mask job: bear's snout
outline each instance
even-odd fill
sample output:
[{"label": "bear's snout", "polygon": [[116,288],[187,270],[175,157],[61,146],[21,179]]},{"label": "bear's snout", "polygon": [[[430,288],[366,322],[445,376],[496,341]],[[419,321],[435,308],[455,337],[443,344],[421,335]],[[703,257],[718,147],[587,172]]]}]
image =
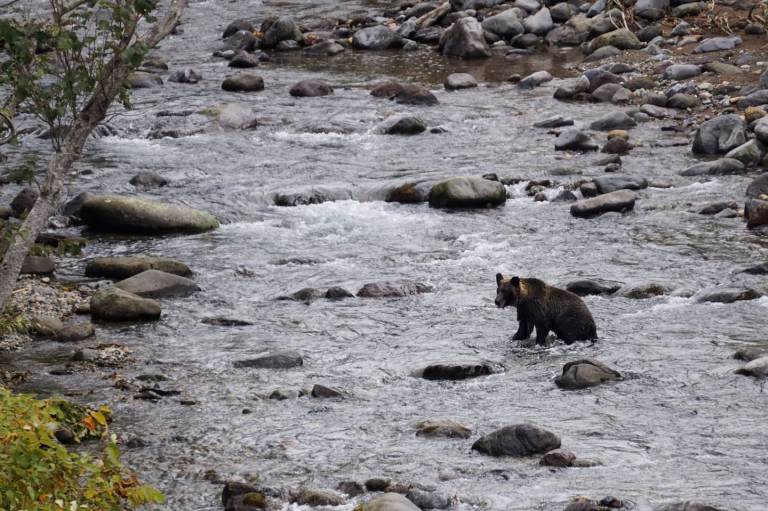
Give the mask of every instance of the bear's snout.
[{"label": "bear's snout", "polygon": [[502,299],[498,298],[496,298],[495,301],[497,308],[504,308],[504,304]]}]

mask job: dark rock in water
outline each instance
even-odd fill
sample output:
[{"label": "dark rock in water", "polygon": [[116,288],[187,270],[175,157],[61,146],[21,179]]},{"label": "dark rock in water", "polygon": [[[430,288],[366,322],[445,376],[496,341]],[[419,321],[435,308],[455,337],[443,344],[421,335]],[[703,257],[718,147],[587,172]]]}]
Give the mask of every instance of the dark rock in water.
[{"label": "dark rock in water", "polygon": [[169,184],[169,180],[155,173],[149,172],[141,172],[130,179],[130,184],[137,188],[147,190],[147,189],[163,187]]},{"label": "dark rock in water", "polygon": [[[615,137],[608,140],[601,150],[602,153],[611,154],[624,155],[628,153],[634,146],[624,138]],[[618,165],[616,168],[610,171],[616,172],[621,168]],[[605,172],[609,172],[608,167]]]},{"label": "dark rock in water", "polygon": [[475,208],[494,207],[505,203],[507,198],[505,186],[498,182],[487,180],[477,176],[469,176],[452,178],[435,184],[431,189],[429,195],[430,206],[442,208]]},{"label": "dark rock in water", "polygon": [[596,185],[591,181],[581,185],[579,189],[582,194],[583,198],[591,198],[595,197],[599,195]]},{"label": "dark rock in water", "polygon": [[444,83],[445,90],[456,90],[474,88],[478,86],[478,82],[471,74],[465,73],[451,73],[446,79]]},{"label": "dark rock in water", "polygon": [[387,202],[396,202],[405,204],[409,204],[427,202],[429,197],[429,193],[433,184],[430,182],[422,182],[418,183],[406,183],[396,187],[390,191],[386,199]]},{"label": "dark rock in water", "polygon": [[275,196],[274,201],[276,206],[287,207],[292,207],[305,205],[318,204],[331,201],[342,200],[346,200],[351,198],[350,192],[346,190],[337,190],[321,188],[313,188],[304,192],[286,193],[280,193]]},{"label": "dark rock in water", "polygon": [[343,481],[338,484],[336,489],[342,493],[347,495],[351,497],[355,497],[364,494],[366,491],[365,487],[360,483],[356,481]]},{"label": "dark rock in water", "polygon": [[747,141],[747,136],[746,125],[744,121],[739,115],[733,114],[725,114],[702,123],[696,133],[692,148],[693,154],[706,154],[710,155],[727,153],[729,151],[743,144]]},{"label": "dark rock in water", "polygon": [[746,192],[746,196],[749,198],[758,198],[762,195],[768,195],[768,172],[762,174],[753,180],[748,186]]},{"label": "dark rock in water", "polygon": [[768,275],[768,261],[760,264],[750,267],[740,271],[739,273],[745,273],[755,275]]},{"label": "dark rock in water", "polygon": [[358,297],[374,298],[397,297],[401,297],[423,293],[431,292],[432,288],[428,285],[408,280],[397,280],[384,282],[370,283],[363,286],[357,293]]},{"label": "dark rock in water", "polygon": [[555,141],[555,150],[589,151],[594,151],[598,149],[598,147],[587,134],[577,129],[570,129],[562,132]]},{"label": "dark rock in water", "polygon": [[372,89],[370,94],[375,97],[384,98],[390,99],[394,97],[398,94],[403,90],[403,84],[393,81],[387,81],[377,85]]},{"label": "dark rock in water", "polygon": [[300,46],[298,42],[291,40],[286,40],[279,42],[275,48],[276,51],[280,51],[284,52],[289,51],[296,51],[300,49]]},{"label": "dark rock in water", "polygon": [[750,362],[754,360],[768,356],[768,348],[749,347],[751,348],[747,348],[741,349],[734,353],[733,358],[739,360]]},{"label": "dark rock in water", "polygon": [[582,218],[588,218],[601,215],[608,212],[625,212],[630,211],[634,208],[636,197],[634,192],[627,190],[619,190],[612,192],[600,195],[596,197],[579,201],[571,206],[571,212],[572,216]]},{"label": "dark rock in water", "polygon": [[693,297],[696,303],[705,303],[709,302],[730,304],[739,301],[744,301],[753,300],[761,297],[761,294],[752,289],[725,287],[711,288],[702,290]]},{"label": "dark rock in water", "polygon": [[381,25],[360,29],[352,36],[352,44],[353,48],[361,50],[385,50],[401,44],[401,37],[386,27]]},{"label": "dark rock in water", "polygon": [[623,85],[612,83],[608,83],[597,88],[591,95],[592,100],[599,102],[609,102],[613,101],[615,103],[621,101],[614,101],[613,98],[619,94],[628,93],[628,91],[621,86]]},{"label": "dark rock in water", "polygon": [[446,31],[440,39],[439,48],[443,55],[463,58],[467,59],[488,58],[491,54],[490,49],[487,43],[484,35],[483,28],[475,18],[469,17],[460,19],[453,24],[451,28]]},{"label": "dark rock in water", "polygon": [[365,487],[368,491],[373,492],[383,492],[387,491],[392,483],[391,479],[379,478],[372,478],[365,481]]},{"label": "dark rock in water", "polygon": [[201,322],[209,325],[229,327],[250,326],[254,325],[254,323],[245,320],[234,318],[230,318],[221,316],[212,317],[204,318]]},{"label": "dark rock in water", "polygon": [[620,380],[622,377],[620,373],[598,362],[591,360],[584,359],[566,363],[563,368],[561,375],[555,378],[555,382],[558,387],[569,390],[582,389],[602,384],[607,382]]},{"label": "dark rock in water", "polygon": [[560,448],[561,444],[559,436],[530,424],[520,424],[505,427],[479,439],[473,444],[472,449],[493,456],[527,456],[535,454],[542,454],[552,450]]},{"label": "dark rock in water", "polygon": [[397,103],[411,105],[430,106],[438,104],[437,98],[427,89],[421,86],[412,84],[403,84],[400,89],[393,97]]},{"label": "dark rock in water", "polygon": [[230,23],[225,29],[221,38],[226,39],[239,31],[254,32],[254,26],[248,21],[243,19],[239,19]]},{"label": "dark rock in water", "polygon": [[529,75],[524,78],[518,83],[518,87],[522,89],[532,89],[552,80],[553,76],[549,72],[545,71],[538,71]]},{"label": "dark rock in water", "polygon": [[605,194],[619,190],[640,190],[648,187],[648,181],[644,178],[635,176],[617,175],[610,176],[599,176],[593,180],[600,194]]},{"label": "dark rock in water", "polygon": [[379,127],[383,134],[398,135],[415,135],[426,131],[426,124],[420,119],[415,117],[402,115],[397,115],[387,118]]},{"label": "dark rock in water", "polygon": [[91,314],[93,318],[103,320],[118,321],[156,320],[160,318],[161,310],[160,304],[154,300],[140,297],[117,288],[108,288],[96,292],[91,298],[90,302]]},{"label": "dark rock in water", "polygon": [[25,217],[34,206],[37,200],[39,195],[37,191],[29,187],[25,187],[15,196],[10,205],[11,215],[16,218],[20,218]]},{"label": "dark rock in water", "polygon": [[55,264],[52,259],[46,256],[35,256],[27,255],[22,263],[21,274],[44,275],[49,275],[55,272]]},{"label": "dark rock in water", "polygon": [[158,75],[151,73],[139,71],[135,71],[129,76],[127,81],[128,85],[131,89],[135,89],[152,88],[163,85],[163,81]]},{"label": "dark rock in water", "polygon": [[89,322],[82,322],[65,326],[56,333],[56,340],[62,342],[76,342],[95,335],[95,328],[93,324]]},{"label": "dark rock in water", "polygon": [[711,175],[723,175],[742,174],[747,171],[743,163],[738,160],[731,158],[722,158],[714,161],[704,162],[692,166],[680,173],[680,175],[688,177],[692,176]]},{"label": "dark rock in water", "polygon": [[421,375],[424,379],[431,380],[461,380],[479,377],[489,375],[494,373],[494,368],[487,364],[474,364],[448,365],[438,364],[428,366],[424,368]]},{"label": "dark rock in water", "polygon": [[215,56],[223,56],[228,53],[231,52],[233,56],[240,51],[253,51],[257,46],[259,42],[251,31],[246,31],[242,30],[234,33],[225,39],[224,43],[218,52],[214,53]]},{"label": "dark rock in water", "polygon": [[290,389],[276,389],[269,395],[269,399],[274,400],[283,401],[281,400],[297,399],[300,395],[298,391]]},{"label": "dark rock in water", "polygon": [[323,40],[304,49],[304,54],[311,56],[324,56],[328,57],[336,55],[345,51],[345,47],[335,41],[327,40]]},{"label": "dark rock in water", "polygon": [[747,228],[757,228],[768,224],[768,200],[752,199],[748,199],[745,205],[745,217],[747,220]]},{"label": "dark rock in water", "polygon": [[709,505],[688,501],[675,503],[665,504],[654,508],[654,511],[727,511],[723,508],[719,508]]},{"label": "dark rock in water", "polygon": [[292,499],[295,504],[312,507],[327,506],[339,506],[344,504],[345,502],[344,498],[334,492],[325,490],[321,490],[305,489],[293,499]]},{"label": "dark rock in water", "polygon": [[766,148],[762,143],[755,139],[752,139],[726,153],[725,157],[738,160],[746,167],[755,167],[760,165],[766,153]]},{"label": "dark rock in water", "polygon": [[648,284],[628,285],[623,287],[617,292],[617,296],[630,299],[647,299],[666,294],[668,290],[665,286],[654,283],[646,283]]},{"label": "dark rock in water", "polygon": [[559,449],[551,451],[545,454],[540,461],[540,465],[558,468],[564,468],[572,466],[576,459],[576,455],[570,451],[566,450]]},{"label": "dark rock in water", "polygon": [[279,297],[278,300],[291,300],[303,302],[307,304],[312,302],[325,296],[325,291],[321,289],[313,288],[304,288],[291,294],[286,296]]},{"label": "dark rock in water", "polygon": [[352,293],[345,289],[340,287],[332,287],[327,290],[325,294],[325,298],[334,300],[338,300],[354,296]]},{"label": "dark rock in water", "polygon": [[738,205],[734,202],[715,202],[717,203],[712,203],[704,207],[698,211],[698,214],[705,215],[716,215],[722,211],[730,209],[734,210],[738,208]]},{"label": "dark rock in water", "polygon": [[115,284],[116,287],[125,291],[139,296],[151,298],[183,297],[194,293],[200,290],[200,287],[191,280],[185,277],[157,270],[150,269],[121,281]]},{"label": "dark rock in water", "polygon": [[258,493],[259,489],[253,485],[237,482],[227,482],[223,488],[221,501],[227,511],[231,511],[230,501],[235,497],[252,493]]},{"label": "dark rock in water", "polygon": [[286,369],[303,366],[303,357],[298,353],[294,351],[276,351],[254,359],[250,359],[235,361],[233,365],[237,368],[277,369]]},{"label": "dark rock in water", "polygon": [[627,129],[635,127],[637,124],[630,116],[623,112],[615,112],[591,123],[590,129],[594,130],[607,131],[619,129]]},{"label": "dark rock in water", "polygon": [[355,509],[359,511],[419,511],[419,508],[404,496],[398,493],[384,493],[386,494],[374,498],[357,506]]},{"label": "dark rock in water", "polygon": [[333,93],[332,87],[325,82],[318,80],[303,80],[292,86],[289,92],[292,97],[316,97],[329,95]]},{"label": "dark rock in water", "polygon": [[580,296],[599,295],[609,295],[614,293],[620,289],[622,284],[618,282],[602,280],[603,279],[589,279],[587,280],[580,280],[571,282],[567,284],[566,289],[571,292]]},{"label": "dark rock in water", "polygon": [[157,257],[133,256],[125,256],[123,257],[109,257],[92,259],[87,262],[85,271],[85,275],[89,277],[98,277],[118,279],[125,279],[151,269],[182,276],[188,276],[192,273],[189,267],[181,261],[167,258]]},{"label": "dark rock in water", "polygon": [[577,196],[569,190],[563,190],[554,198],[550,201],[554,203],[561,202],[574,202],[578,200]]},{"label": "dark rock in water", "polygon": [[422,422],[417,425],[416,436],[433,437],[456,438],[466,439],[470,437],[472,432],[469,428],[458,422],[450,420],[430,420]]},{"label": "dark rock in water", "polygon": [[[614,508],[603,505],[600,500],[599,501],[582,497],[578,497],[576,501],[571,503],[566,507],[564,511],[610,511]],[[575,460],[575,464],[576,462],[579,460]]]},{"label": "dark rock in water", "polygon": [[222,90],[233,92],[254,92],[264,90],[264,81],[261,76],[248,73],[243,73],[225,78],[221,86]]},{"label": "dark rock in water", "polygon": [[336,390],[319,384],[315,384],[312,388],[310,393],[311,397],[316,398],[342,398],[344,397],[342,393]]},{"label": "dark rock in water", "polygon": [[265,495],[260,492],[255,492],[238,495],[233,497],[228,501],[228,505],[225,507],[225,511],[260,511],[268,507]]},{"label": "dark rock in water", "polygon": [[281,41],[292,40],[292,41],[301,42],[303,37],[298,26],[292,18],[286,16],[275,19],[268,19],[262,25],[261,30],[264,34],[261,44],[262,48],[269,49],[275,48]]},{"label": "dark rock in water", "polygon": [[160,203],[135,197],[107,195],[89,197],[81,206],[80,214],[83,220],[88,226],[97,230],[112,232],[145,233],[204,232],[217,228],[220,223],[210,214],[184,206]]},{"label": "dark rock in water", "polygon": [[590,83],[588,77],[582,76],[568,81],[557,89],[554,94],[554,98],[560,100],[573,100],[577,95],[588,92],[590,87]]},{"label": "dark rock in water", "polygon": [[573,126],[575,122],[571,119],[567,119],[559,115],[536,122],[533,125],[534,127],[539,128],[549,128],[547,129],[569,126]]},{"label": "dark rock in water", "polygon": [[232,68],[245,69],[257,67],[259,64],[259,60],[257,56],[253,54],[244,51],[240,51],[229,62],[228,66]]},{"label": "dark rock in water", "polygon": [[447,495],[436,492],[430,492],[417,489],[412,489],[406,494],[406,498],[415,504],[420,510],[439,509],[448,509],[451,505],[451,500]]}]

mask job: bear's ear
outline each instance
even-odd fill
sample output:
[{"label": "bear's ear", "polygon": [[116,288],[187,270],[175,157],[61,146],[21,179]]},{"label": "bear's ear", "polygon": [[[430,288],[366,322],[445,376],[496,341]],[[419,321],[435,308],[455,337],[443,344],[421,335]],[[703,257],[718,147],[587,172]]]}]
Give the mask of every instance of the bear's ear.
[{"label": "bear's ear", "polygon": [[514,287],[519,288],[520,286],[520,278],[516,276],[514,276],[513,278],[512,276],[511,282]]},{"label": "bear's ear", "polygon": [[501,273],[497,273],[496,275],[496,279],[497,285],[498,287],[500,285],[503,279],[503,275]]}]

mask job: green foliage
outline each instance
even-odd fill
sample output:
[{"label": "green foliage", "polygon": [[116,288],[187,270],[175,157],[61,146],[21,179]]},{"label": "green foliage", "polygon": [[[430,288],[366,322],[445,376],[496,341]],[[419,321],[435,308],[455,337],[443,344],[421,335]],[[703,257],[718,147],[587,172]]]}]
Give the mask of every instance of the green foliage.
[{"label": "green foliage", "polygon": [[31,326],[27,317],[17,308],[13,306],[10,306],[5,308],[0,314],[0,335],[21,334],[28,332]]},{"label": "green foliage", "polygon": [[[123,511],[136,508],[149,503],[162,503],[164,498],[155,488],[140,485],[135,475],[122,466],[118,447],[108,434],[109,409],[92,410],[57,398],[40,400],[28,395],[15,395],[0,385],[0,509],[24,511],[52,511],[73,510]],[[53,432],[62,428],[70,430],[78,441],[87,438],[100,438],[104,445],[102,454],[98,457],[72,452],[56,440]]]},{"label": "green foliage", "polygon": [[[48,126],[55,150],[60,150],[62,141],[72,123],[91,95],[111,72],[113,61],[126,61],[132,70],[139,66],[150,48],[136,40],[135,31],[138,23],[155,21],[152,15],[158,4],[157,0],[90,0],[71,11],[66,10],[67,1],[50,0],[50,17],[27,15],[0,19],[0,45],[7,58],[0,59],[0,87],[5,86],[12,92],[6,102],[21,106],[32,112]],[[119,99],[126,108],[130,107],[128,89],[124,88]]]}]

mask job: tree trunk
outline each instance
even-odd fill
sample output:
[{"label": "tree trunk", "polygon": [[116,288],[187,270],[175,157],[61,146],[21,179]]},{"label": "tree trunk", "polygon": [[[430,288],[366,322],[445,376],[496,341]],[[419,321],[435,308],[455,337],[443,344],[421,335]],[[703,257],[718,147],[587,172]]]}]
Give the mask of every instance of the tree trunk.
[{"label": "tree trunk", "polygon": [[[39,234],[47,225],[50,218],[58,209],[61,204],[64,190],[64,178],[73,164],[80,158],[81,152],[90,134],[104,119],[110,106],[118,95],[132,70],[129,64],[122,59],[119,52],[107,66],[107,71],[100,83],[96,84],[92,95],[75,120],[65,138],[59,152],[55,154],[48,166],[46,178],[37,200],[13,238],[0,264],[0,311],[4,310],[15,287],[24,260]],[[155,46],[170,33],[179,21],[184,10],[185,0],[171,0],[167,14],[150,28],[147,33],[134,44],[142,43],[151,48]]]}]

